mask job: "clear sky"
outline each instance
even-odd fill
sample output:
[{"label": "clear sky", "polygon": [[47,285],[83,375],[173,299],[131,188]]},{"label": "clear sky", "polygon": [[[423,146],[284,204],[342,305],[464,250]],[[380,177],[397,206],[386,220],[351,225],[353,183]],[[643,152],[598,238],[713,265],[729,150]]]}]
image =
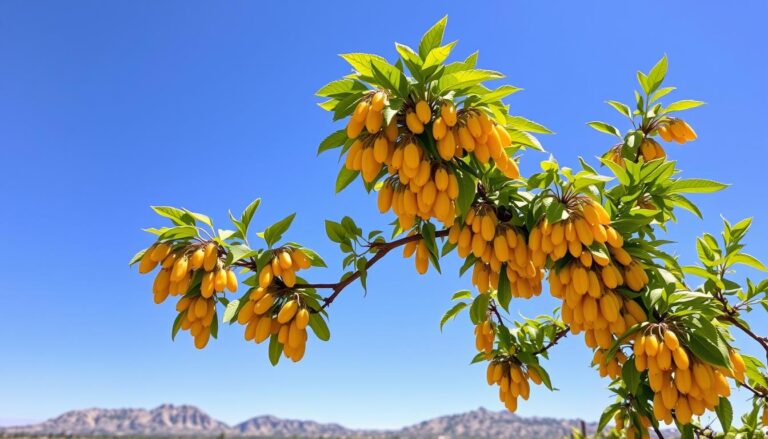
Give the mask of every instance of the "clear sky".
[{"label": "clear sky", "polygon": [[[330,309],[332,338],[327,344],[312,340],[301,364],[268,365],[265,347],[243,342],[241,326],[225,328],[204,352],[195,350],[187,333],[170,342],[173,304],[153,305],[150,280],[126,265],[132,254],[152,241],[140,228],[164,225],[148,205],[174,205],[208,213],[224,227],[228,208],[238,212],[256,196],[264,199],[253,226],[263,227],[295,210],[299,214],[287,237],[319,250],[330,265],[328,270],[313,270],[312,279],[332,281],[340,272],[340,257],[324,235],[323,220],[348,214],[371,228],[387,223],[358,184],[338,196],[332,192],[338,165],[334,153],[315,157],[316,145],[336,127],[313,95],[320,86],[350,71],[337,54],[358,51],[394,56],[394,40],[416,46],[423,31],[446,13],[450,15],[446,38],[459,40],[458,58],[480,49],[479,66],[505,72],[510,83],[526,90],[509,98],[513,112],[543,123],[559,134],[541,140],[564,164],[575,165],[577,155],[593,157],[609,146],[611,139],[585,126],[592,119],[620,122],[617,114],[602,102],[608,99],[631,100],[637,68],[647,69],[666,52],[670,59],[669,83],[680,88],[673,97],[705,100],[708,104],[685,115],[701,136],[695,143],[668,148],[687,176],[717,179],[734,185],[720,194],[694,197],[706,214],[703,222],[684,212],[670,231],[683,262],[694,262],[694,237],[706,230],[719,232],[721,214],[733,220],[754,214],[751,253],[767,261],[768,216],[763,189],[768,152],[764,130],[768,112],[767,2],[747,1],[725,7],[721,2],[582,2],[463,1],[362,3],[358,2],[38,1],[0,1],[0,227],[4,249],[0,255],[0,419],[43,419],[77,407],[153,407],[163,402],[195,404],[231,424],[261,414],[340,422],[351,427],[395,427],[439,415],[483,407],[501,409],[494,390],[485,384],[483,367],[467,365],[474,352],[471,326],[464,316],[439,333],[438,322],[453,292],[471,283],[457,277],[458,258],[446,258],[444,275],[417,276],[411,260],[388,257],[370,274],[367,298],[358,287],[349,288]],[[559,393],[536,388],[518,413],[596,419],[607,400],[606,383],[587,367],[590,356],[580,339],[569,338],[556,348],[548,365]],[[545,296],[531,302],[513,302],[516,312],[531,316],[552,310],[556,302]],[[531,153],[522,158],[523,171],[531,172],[546,155]],[[768,322],[754,322],[759,333],[768,334]]]}]

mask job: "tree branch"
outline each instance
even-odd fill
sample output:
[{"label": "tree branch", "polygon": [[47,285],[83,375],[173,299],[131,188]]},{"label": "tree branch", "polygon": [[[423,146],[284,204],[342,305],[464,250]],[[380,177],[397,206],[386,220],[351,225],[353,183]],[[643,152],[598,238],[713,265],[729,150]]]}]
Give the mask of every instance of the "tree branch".
[{"label": "tree branch", "polygon": [[554,335],[554,336],[549,343],[537,351],[533,352],[534,355],[538,355],[544,353],[557,344],[562,338],[566,337],[571,327],[566,326]]},{"label": "tree branch", "polygon": [[[304,288],[323,289],[331,289],[332,293],[328,297],[324,298],[321,309],[327,308],[345,288],[356,280],[360,278],[363,270],[357,270],[347,277],[335,283],[297,283],[292,288],[300,289]],[[386,242],[376,242],[369,244],[369,248],[375,250],[374,256],[365,264],[365,272],[392,250],[411,242],[420,240],[424,237],[420,234],[415,234],[394,241]],[[251,259],[237,261],[232,265],[247,268],[254,272],[258,272],[257,262],[252,258]],[[446,237],[449,231],[448,229],[435,231],[435,238]]]}]

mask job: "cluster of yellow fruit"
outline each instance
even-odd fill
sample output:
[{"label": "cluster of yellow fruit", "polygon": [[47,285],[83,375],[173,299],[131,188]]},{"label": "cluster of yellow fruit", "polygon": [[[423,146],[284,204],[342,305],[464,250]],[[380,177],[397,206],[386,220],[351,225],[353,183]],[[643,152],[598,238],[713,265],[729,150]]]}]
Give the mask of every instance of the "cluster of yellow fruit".
[{"label": "cluster of yellow fruit", "polygon": [[432,128],[432,135],[437,142],[438,152],[442,160],[449,160],[453,157],[460,157],[466,153],[472,153],[481,163],[488,164],[492,158],[497,168],[506,176],[511,179],[520,178],[519,169],[517,163],[507,155],[506,150],[512,143],[511,138],[505,127],[497,124],[483,111],[475,108],[469,108],[457,111],[451,102],[445,101],[441,106],[441,115],[435,119]]},{"label": "cluster of yellow fruit", "polygon": [[475,326],[474,332],[476,340],[476,349],[481,352],[489,353],[493,350],[495,339],[495,328],[493,323],[489,318],[485,321],[476,325]]},{"label": "cluster of yellow fruit", "polygon": [[215,314],[216,301],[212,296],[227,289],[233,292],[238,289],[238,280],[232,269],[224,268],[219,255],[218,244],[210,243],[190,244],[174,250],[170,243],[158,243],[147,249],[140,262],[139,270],[142,274],[151,272],[157,265],[161,267],[153,283],[154,302],[159,304],[165,301],[169,295],[175,296],[187,294],[197,270],[203,270],[199,296],[183,297],[177,302],[177,311],[185,313],[180,326],[182,330],[189,330],[195,341],[195,346],[201,350],[207,343],[210,335],[210,326]]},{"label": "cluster of yellow fruit", "polygon": [[649,326],[643,333],[638,334],[634,341],[635,365],[638,371],[648,370],[649,383],[654,393],[653,408],[656,418],[670,425],[673,421],[673,415],[682,424],[689,424],[693,416],[701,416],[706,409],[715,410],[721,396],[728,397],[730,393],[730,387],[726,377],[734,377],[743,380],[745,365],[740,355],[734,351],[729,352],[734,371],[718,368],[690,357],[687,351],[673,331],[662,325]]},{"label": "cluster of yellow fruit", "polygon": [[640,422],[643,428],[644,429],[639,431],[630,421],[629,425],[625,425],[625,419],[621,412],[620,412],[615,415],[614,419],[617,432],[618,431],[624,430],[626,439],[647,439],[651,437],[648,430],[651,426],[651,422],[649,418],[643,415],[639,416]]},{"label": "cluster of yellow fruit", "polygon": [[641,144],[640,149],[640,154],[646,162],[657,159],[666,158],[666,153],[659,143],[654,140],[650,138],[646,138]]},{"label": "cluster of yellow fruit", "polygon": [[378,91],[372,91],[366,94],[356,106],[349,120],[346,131],[349,138],[354,139],[358,138],[364,129],[371,135],[377,134],[382,128],[384,123],[383,108],[388,105],[388,98],[386,92],[380,90]]},{"label": "cluster of yellow fruit", "polygon": [[658,133],[662,139],[668,142],[673,141],[681,144],[686,142],[695,140],[697,136],[691,126],[681,119],[672,118],[657,128]]},{"label": "cluster of yellow fruit", "polygon": [[268,288],[276,277],[280,277],[285,285],[290,288],[296,284],[296,272],[302,269],[308,269],[311,265],[311,261],[302,250],[291,247],[283,247],[273,251],[273,258],[262,269],[259,274],[259,285],[263,288]]},{"label": "cluster of yellow fruit", "polygon": [[[403,248],[403,257],[408,258],[415,255],[414,260],[416,269],[419,274],[424,274],[427,272],[429,265],[429,251],[423,239],[416,239],[418,240],[413,240],[406,243]],[[409,232],[408,237],[412,236],[416,233],[416,229],[414,229]]]},{"label": "cluster of yellow fruit", "polygon": [[596,349],[592,361],[592,365],[598,366],[599,375],[603,378],[607,376],[612,379],[616,379],[621,375],[622,365],[626,362],[627,358],[625,354],[620,350],[617,351],[613,357],[609,357],[607,349]]},{"label": "cluster of yellow fruit", "polygon": [[213,297],[193,296],[188,297],[183,297],[177,302],[176,307],[177,312],[184,313],[181,321],[180,330],[188,330],[193,337],[195,347],[202,350],[208,343],[210,336],[210,327],[215,316],[216,306],[216,302]]},{"label": "cluster of yellow fruit", "polygon": [[596,242],[620,249],[623,245],[623,238],[611,225],[610,216],[600,204],[588,197],[582,196],[577,196],[568,201],[569,218],[552,224],[545,218],[531,231],[529,238],[529,246],[532,252],[532,261],[536,267],[545,267],[548,256],[554,262],[563,258],[569,253],[574,259],[580,259],[585,266],[590,266],[594,255],[588,248]]},{"label": "cluster of yellow fruit", "polygon": [[509,359],[509,360],[490,361],[487,370],[487,383],[491,386],[495,384],[499,386],[499,397],[501,401],[510,412],[515,412],[517,408],[517,398],[520,397],[524,400],[529,399],[530,389],[529,380],[538,386],[542,381],[535,369],[528,367],[525,368],[515,360]]},{"label": "cluster of yellow fruit", "polygon": [[529,298],[541,294],[541,281],[543,277],[543,270],[536,268],[531,261],[531,254],[524,235],[511,225],[499,221],[493,206],[484,203],[476,205],[467,213],[464,223],[454,222],[449,231],[449,242],[457,245],[457,252],[462,259],[472,254],[478,258],[473,268],[472,281],[480,293],[487,293],[498,288],[499,276],[503,268],[509,280],[511,293],[515,297]]},{"label": "cluster of yellow fruit", "polygon": [[296,362],[302,359],[306,350],[307,333],[306,328],[309,322],[310,315],[308,310],[302,306],[297,296],[293,298],[281,298],[273,289],[259,286],[251,290],[248,297],[248,301],[240,310],[237,317],[238,323],[246,326],[244,336],[245,340],[254,340],[257,344],[266,340],[272,335],[277,335],[277,341],[283,345],[283,351],[286,357]]},{"label": "cluster of yellow fruit", "polygon": [[379,174],[383,166],[390,166],[395,156],[395,144],[398,134],[398,130],[394,118],[383,131],[372,134],[367,134],[361,135],[352,143],[345,159],[345,167],[350,170],[360,171],[365,182],[372,182]]},{"label": "cluster of yellow fruit", "polygon": [[[585,329],[590,330],[587,334],[587,344],[607,348],[612,342],[612,335],[621,335],[627,327],[627,317],[637,322],[645,321],[645,313],[635,301],[625,300],[613,290],[616,286],[625,284],[634,291],[639,291],[647,282],[647,277],[641,265],[635,261],[625,267],[626,273],[623,277],[613,265],[608,263],[603,266],[585,267],[580,260],[574,260],[558,271],[552,270],[549,275],[550,291],[553,297],[563,299],[562,316],[563,320],[570,325],[573,332],[578,333]],[[595,342],[590,342],[590,336],[594,337]],[[638,283],[634,283],[634,279],[638,279]]]},{"label": "cluster of yellow fruit", "polygon": [[378,207],[380,212],[384,213],[391,209],[397,216],[401,228],[406,229],[414,226],[417,216],[425,220],[433,217],[447,225],[452,223],[456,215],[456,200],[459,194],[459,186],[457,177],[449,167],[439,163],[431,161],[423,155],[423,150],[414,143],[410,142],[403,148],[398,147],[395,151],[391,167],[393,176],[385,180],[378,194]]},{"label": "cluster of yellow fruit", "polygon": [[161,268],[154,281],[153,286],[154,301],[161,304],[170,295],[185,294],[189,289],[195,271],[202,268],[205,272],[202,278],[201,293],[205,298],[211,297],[214,292],[223,292],[225,288],[236,291],[238,283],[235,275],[231,270],[222,268],[219,258],[219,247],[214,243],[188,245],[173,252],[170,243],[158,243],[146,250],[139,266],[139,271],[143,274],[150,272],[160,264]]}]

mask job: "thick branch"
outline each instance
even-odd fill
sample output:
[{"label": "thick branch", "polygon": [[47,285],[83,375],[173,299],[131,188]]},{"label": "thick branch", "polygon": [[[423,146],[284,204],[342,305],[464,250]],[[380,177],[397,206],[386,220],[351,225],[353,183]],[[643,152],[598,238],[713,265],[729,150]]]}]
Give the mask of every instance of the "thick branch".
[{"label": "thick branch", "polygon": [[[329,288],[333,290],[332,294],[327,297],[323,300],[322,309],[326,309],[345,288],[363,275],[361,270],[357,270],[349,276],[334,284],[298,284],[294,287],[301,288]],[[394,241],[382,243],[372,243],[371,248],[376,250],[375,255],[365,264],[365,271],[366,271],[393,249],[397,248],[411,242],[423,239],[421,234],[415,234]],[[435,232],[435,238],[448,236],[448,228],[440,231]]]}]

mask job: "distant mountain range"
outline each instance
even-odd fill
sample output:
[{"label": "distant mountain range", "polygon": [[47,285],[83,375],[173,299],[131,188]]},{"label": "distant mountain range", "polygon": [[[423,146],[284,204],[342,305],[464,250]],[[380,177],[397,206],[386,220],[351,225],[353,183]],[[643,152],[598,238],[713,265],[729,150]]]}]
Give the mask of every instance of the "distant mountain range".
[{"label": "distant mountain range", "polygon": [[[213,418],[196,407],[188,405],[162,405],[154,409],[91,409],[71,411],[39,424],[0,428],[0,435],[136,436],[216,436],[220,435],[245,437],[298,438],[387,438],[451,439],[458,438],[530,439],[559,438],[569,435],[573,427],[580,428],[580,421],[537,417],[522,417],[506,412],[494,412],[483,408],[460,414],[439,417],[397,430],[361,430],[349,429],[337,424],[325,424],[312,421],[283,419],[272,416],[258,416],[236,425],[230,426]],[[586,425],[589,432],[595,431],[595,424],[591,423]]]}]

